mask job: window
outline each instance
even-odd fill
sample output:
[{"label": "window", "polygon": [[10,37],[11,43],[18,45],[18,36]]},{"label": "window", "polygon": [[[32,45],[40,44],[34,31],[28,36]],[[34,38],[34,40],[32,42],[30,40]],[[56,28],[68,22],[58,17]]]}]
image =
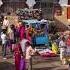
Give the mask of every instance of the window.
[{"label": "window", "polygon": [[35,0],[36,2],[39,1],[38,2],[42,0]]},{"label": "window", "polygon": [[70,0],[68,0],[68,5],[70,5]]},{"label": "window", "polygon": [[13,11],[15,11],[19,8],[23,8],[28,6],[25,4],[25,0],[3,0],[4,5],[3,3],[2,7],[3,5],[2,10],[3,8],[4,12],[9,12],[10,7]]},{"label": "window", "polygon": [[57,3],[61,0],[54,0],[54,3]]},{"label": "window", "polygon": [[41,8],[43,8],[47,7],[47,6],[46,2],[42,2],[41,4]]},{"label": "window", "polygon": [[70,19],[70,7],[68,7],[67,10],[67,19]]},{"label": "window", "polygon": [[43,2],[41,4],[41,8],[52,8],[53,7],[53,3],[49,3]]},{"label": "window", "polygon": [[47,0],[48,1],[45,0],[45,2],[43,1],[41,2],[41,6],[42,12],[44,17],[48,19],[54,19],[52,18],[53,16],[53,2],[51,2]]},{"label": "window", "polygon": [[41,8],[41,2],[37,1],[35,5],[34,6],[35,9],[37,9]]},{"label": "window", "polygon": [[11,2],[19,2],[19,0],[8,0]]},{"label": "window", "polygon": [[[70,19],[70,7],[68,7],[67,10],[67,19]],[[68,5],[70,5],[70,0],[68,0]]]}]

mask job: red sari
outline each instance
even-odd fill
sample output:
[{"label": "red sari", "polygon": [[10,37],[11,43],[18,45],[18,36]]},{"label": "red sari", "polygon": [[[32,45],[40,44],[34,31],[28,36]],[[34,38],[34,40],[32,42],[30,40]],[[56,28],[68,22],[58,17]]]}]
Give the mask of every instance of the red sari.
[{"label": "red sari", "polygon": [[31,38],[30,33],[28,31],[26,36],[27,38],[30,42],[32,41]]},{"label": "red sari", "polygon": [[21,45],[17,44],[15,49],[14,50],[15,62],[15,67],[16,69],[14,70],[20,70],[20,63],[21,57],[20,50],[20,46]]},{"label": "red sari", "polygon": [[24,38],[25,28],[24,26],[20,26],[19,31],[20,40],[22,40]]}]

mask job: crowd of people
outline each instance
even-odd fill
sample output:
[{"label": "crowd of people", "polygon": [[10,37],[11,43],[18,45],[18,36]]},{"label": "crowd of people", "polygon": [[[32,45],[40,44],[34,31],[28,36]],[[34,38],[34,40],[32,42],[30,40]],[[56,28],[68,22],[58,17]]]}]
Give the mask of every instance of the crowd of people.
[{"label": "crowd of people", "polygon": [[70,52],[70,31],[66,31],[62,32],[58,33],[58,34],[57,38],[54,34],[55,37],[51,36],[54,38],[51,39],[52,43],[51,41],[52,45],[51,43],[52,49],[52,50],[55,54],[59,53],[60,55],[60,59],[62,63],[62,64],[66,64],[67,62],[68,60],[69,62]]},{"label": "crowd of people", "polygon": [[66,63],[67,62],[65,61],[69,59],[66,57],[70,57],[70,32],[67,33],[66,34],[64,33],[61,37],[61,41],[59,42],[60,54],[60,59],[64,65]]},{"label": "crowd of people", "polygon": [[[2,51],[3,59],[7,59],[7,52],[9,48],[10,51],[9,52],[14,56],[15,62],[15,66],[16,70],[25,70],[27,68],[29,70],[30,70],[30,63],[31,55],[34,55],[37,51],[36,52],[33,46],[32,47],[33,42],[32,37],[33,39],[34,34],[36,34],[35,30],[30,26],[31,27],[27,26],[27,27],[24,25],[26,24],[21,21],[18,22],[18,26],[14,25],[15,24],[10,24],[8,19],[6,18],[8,17],[4,17],[3,24],[2,25],[2,29],[0,35],[0,36],[2,43]],[[61,33],[57,36],[54,38],[55,34],[54,36],[54,33],[52,37],[49,33],[48,36],[49,34],[50,39],[49,37],[50,40],[49,41],[51,40],[51,43],[50,41],[49,46],[53,47],[51,48],[54,53],[57,54],[59,51],[60,55],[60,59],[62,62],[62,64],[64,59],[65,61],[66,55],[67,57],[70,53],[70,32],[68,31],[69,32],[64,33],[66,32]],[[45,32],[47,35],[46,31],[47,29],[45,29],[46,32]]]},{"label": "crowd of people", "polygon": [[19,15],[21,19],[36,19],[41,20],[42,18],[42,11],[38,9],[30,11],[26,10],[26,11],[19,10],[19,13],[17,13],[18,17]]},{"label": "crowd of people", "polygon": [[[30,70],[30,62],[31,54],[32,56],[35,52],[33,48],[32,47],[32,38],[31,40],[32,34],[32,28],[30,27],[25,27],[25,24],[21,22],[23,21],[19,21],[18,24],[20,25],[16,26],[12,24],[9,24],[9,19],[8,21],[7,17],[5,17],[3,23],[1,33],[1,38],[0,36],[2,43],[2,49],[3,59],[7,59],[7,53],[9,48],[9,52],[14,56],[15,60],[15,66],[16,70],[25,70],[26,67],[27,66],[28,70]],[[28,64],[26,65],[25,64],[26,62]]]}]

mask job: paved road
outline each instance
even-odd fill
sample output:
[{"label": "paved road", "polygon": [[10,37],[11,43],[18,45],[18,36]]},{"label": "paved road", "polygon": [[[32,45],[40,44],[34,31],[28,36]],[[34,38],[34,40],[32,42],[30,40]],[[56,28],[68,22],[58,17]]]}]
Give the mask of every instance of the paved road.
[{"label": "paved road", "polygon": [[[59,57],[52,57],[54,58],[49,58],[45,60],[46,59],[39,59],[37,58],[35,62],[37,62],[33,64],[33,70],[68,70],[68,65],[62,65],[60,61],[59,62]],[[34,61],[34,60],[33,59],[33,61]]]},{"label": "paved road", "polygon": [[[54,58],[50,58],[46,60],[43,60],[43,59],[39,61],[35,64],[33,66],[33,70],[68,70],[68,65],[62,65],[60,61],[59,62],[59,57],[52,57]],[[37,58],[37,60],[38,60],[38,59]]]},{"label": "paved road", "polygon": [[[33,61],[33,66],[32,64],[33,69],[31,70],[68,70],[68,65],[62,65],[58,59],[58,57],[54,58],[56,57],[52,58],[50,58],[46,60],[45,59],[41,59],[37,57],[38,58],[34,58]],[[6,59],[8,60],[3,60],[1,56],[0,59],[0,70],[15,70],[14,61],[12,58]]]},{"label": "paved road", "polygon": [[[40,57],[34,57],[33,60],[33,66],[32,64],[33,69],[31,70],[68,70],[68,65],[62,65],[60,61],[59,62],[59,57],[55,57],[46,59],[44,59]],[[15,70],[14,62],[14,58],[13,60],[9,55],[8,58],[7,60],[3,60],[2,56],[1,55],[1,48],[0,50],[0,70]]]}]

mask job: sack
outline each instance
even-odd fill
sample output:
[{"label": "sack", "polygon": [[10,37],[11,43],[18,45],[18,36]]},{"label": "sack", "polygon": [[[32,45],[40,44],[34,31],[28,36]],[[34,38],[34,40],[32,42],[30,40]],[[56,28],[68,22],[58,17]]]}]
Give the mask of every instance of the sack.
[{"label": "sack", "polygon": [[20,63],[20,69],[18,70],[26,70],[25,59],[23,58],[21,58]]},{"label": "sack", "polygon": [[42,53],[41,56],[44,57],[55,57],[56,55],[57,54],[53,53],[45,52],[47,53]]}]

